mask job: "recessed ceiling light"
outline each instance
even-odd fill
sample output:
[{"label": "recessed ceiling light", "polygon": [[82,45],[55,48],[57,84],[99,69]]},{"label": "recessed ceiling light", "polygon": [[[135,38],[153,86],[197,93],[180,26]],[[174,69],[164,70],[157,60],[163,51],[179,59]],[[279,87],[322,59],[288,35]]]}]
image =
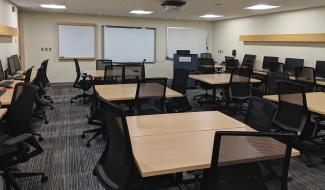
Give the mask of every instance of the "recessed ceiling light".
[{"label": "recessed ceiling light", "polygon": [[251,7],[247,7],[244,9],[257,10],[266,10],[271,9],[278,8],[281,6],[277,6],[262,4],[257,4],[259,5],[249,6]]},{"label": "recessed ceiling light", "polygon": [[48,4],[41,4],[39,5],[43,8],[56,9],[66,9],[66,6],[64,5]]},{"label": "recessed ceiling light", "polygon": [[208,14],[200,16],[202,18],[215,18],[224,17],[221,15],[215,15],[211,14]]},{"label": "recessed ceiling light", "polygon": [[144,15],[151,14],[154,12],[152,11],[138,10],[133,10],[128,13],[135,14]]}]

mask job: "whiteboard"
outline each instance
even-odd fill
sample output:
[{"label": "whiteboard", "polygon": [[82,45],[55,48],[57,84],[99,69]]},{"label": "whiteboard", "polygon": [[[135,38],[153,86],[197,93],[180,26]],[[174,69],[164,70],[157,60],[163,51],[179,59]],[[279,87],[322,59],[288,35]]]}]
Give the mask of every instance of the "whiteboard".
[{"label": "whiteboard", "polygon": [[195,54],[206,53],[207,51],[207,41],[208,33],[206,29],[196,28],[171,27],[167,27],[167,58],[173,58],[173,55],[176,54],[176,50],[190,50],[191,54]]},{"label": "whiteboard", "polygon": [[113,62],[142,62],[145,58],[147,62],[155,62],[156,58],[155,57],[155,53],[156,47],[155,49],[156,28],[145,28],[125,27],[103,26],[103,58],[113,60]]},{"label": "whiteboard", "polygon": [[62,59],[80,58],[80,59],[84,58],[85,59],[95,59],[96,55],[95,51],[96,47],[95,43],[96,37],[96,26],[94,25],[70,25],[60,24],[58,25],[59,37],[59,58]]}]

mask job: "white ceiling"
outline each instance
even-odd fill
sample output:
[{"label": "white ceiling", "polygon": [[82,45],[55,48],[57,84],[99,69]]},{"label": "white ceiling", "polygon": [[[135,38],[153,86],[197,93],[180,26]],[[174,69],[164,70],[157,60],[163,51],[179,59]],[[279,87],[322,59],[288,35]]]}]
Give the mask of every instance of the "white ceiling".
[{"label": "white ceiling", "polygon": [[[184,0],[187,2],[182,12],[163,12],[160,5],[164,0],[10,0],[15,4],[24,10],[41,11],[49,11],[53,12],[53,10],[44,9],[40,8],[39,4],[66,4],[67,9],[63,11],[54,11],[59,12],[74,13],[119,16],[126,16],[137,17],[129,13],[130,10],[138,9],[154,11],[154,14],[143,16],[142,17],[154,18],[169,19],[192,20],[207,20],[207,19],[199,18],[200,15],[211,14],[224,15],[224,17],[216,19],[208,19],[210,20],[217,20],[235,18],[256,15],[275,12],[279,12],[316,7],[325,6],[325,0]],[[255,11],[242,9],[246,7],[254,5],[257,4],[267,4],[281,6],[281,8],[265,11]]]}]

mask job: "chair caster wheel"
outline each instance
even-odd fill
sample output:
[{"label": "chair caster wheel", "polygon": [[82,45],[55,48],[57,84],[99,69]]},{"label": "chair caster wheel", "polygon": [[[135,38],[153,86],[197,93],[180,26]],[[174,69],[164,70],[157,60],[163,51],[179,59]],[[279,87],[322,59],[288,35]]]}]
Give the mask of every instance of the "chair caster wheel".
[{"label": "chair caster wheel", "polygon": [[47,120],[46,119],[45,124],[48,124],[50,122]]},{"label": "chair caster wheel", "polygon": [[85,139],[85,134],[82,134],[81,137],[81,139]]},{"label": "chair caster wheel", "polygon": [[88,141],[88,143],[86,143],[86,147],[89,147],[87,148],[91,147],[91,145]]},{"label": "chair caster wheel", "polygon": [[40,137],[39,136],[38,141],[40,141],[40,142],[44,140],[44,138],[42,137]]},{"label": "chair caster wheel", "polygon": [[52,106],[49,108],[52,110],[55,108]]},{"label": "chair caster wheel", "polygon": [[48,176],[42,176],[41,181],[43,183],[47,182],[48,180]]}]

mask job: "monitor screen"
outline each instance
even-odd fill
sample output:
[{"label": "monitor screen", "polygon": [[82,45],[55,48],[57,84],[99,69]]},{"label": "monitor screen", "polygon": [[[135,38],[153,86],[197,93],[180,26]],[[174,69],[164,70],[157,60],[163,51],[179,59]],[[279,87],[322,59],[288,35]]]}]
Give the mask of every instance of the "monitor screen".
[{"label": "monitor screen", "polygon": [[14,61],[12,57],[10,57],[6,60],[8,60],[8,70],[9,74],[13,76],[14,75],[16,74],[16,70]]},{"label": "monitor screen", "polygon": [[264,56],[263,61],[263,62],[262,68],[265,69],[269,69],[271,68],[271,64],[274,62],[278,62],[278,57],[266,56]]},{"label": "monitor screen", "polygon": [[285,70],[286,72],[294,74],[295,72],[295,68],[298,67],[303,67],[304,65],[304,59],[288,58],[286,58],[285,61]]}]

